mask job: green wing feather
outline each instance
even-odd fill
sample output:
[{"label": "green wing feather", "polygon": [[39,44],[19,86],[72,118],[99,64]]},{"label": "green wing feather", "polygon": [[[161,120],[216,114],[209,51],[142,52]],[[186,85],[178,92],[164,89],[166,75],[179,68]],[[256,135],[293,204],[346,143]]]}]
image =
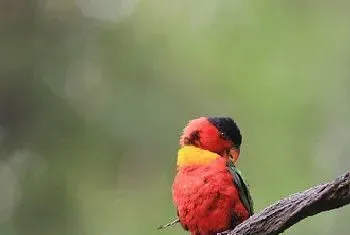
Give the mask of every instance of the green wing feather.
[{"label": "green wing feather", "polygon": [[236,186],[238,189],[240,198],[246,209],[249,211],[250,215],[253,215],[254,211],[253,206],[253,201],[250,194],[248,184],[247,184],[238,168],[230,161],[228,164],[228,168],[230,172],[233,176],[234,182]]}]

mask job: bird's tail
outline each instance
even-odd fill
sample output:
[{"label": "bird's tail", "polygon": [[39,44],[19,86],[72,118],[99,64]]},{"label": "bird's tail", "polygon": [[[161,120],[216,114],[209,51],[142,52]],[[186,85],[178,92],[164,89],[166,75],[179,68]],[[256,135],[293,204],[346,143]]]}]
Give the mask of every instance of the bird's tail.
[{"label": "bird's tail", "polygon": [[171,226],[181,221],[179,219],[175,219],[175,220],[163,225],[157,227],[158,230],[163,229],[167,227]]}]

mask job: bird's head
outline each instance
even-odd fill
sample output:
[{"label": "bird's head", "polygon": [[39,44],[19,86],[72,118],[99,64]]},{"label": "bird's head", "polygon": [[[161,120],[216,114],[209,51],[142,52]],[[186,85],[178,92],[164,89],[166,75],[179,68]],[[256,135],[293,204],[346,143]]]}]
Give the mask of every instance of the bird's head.
[{"label": "bird's head", "polygon": [[242,138],[240,131],[237,125],[234,120],[228,117],[202,117],[190,121],[184,129],[183,133],[180,139],[180,143],[181,147],[192,146],[215,153],[220,156],[228,159],[231,158],[233,162],[236,162],[239,157],[240,153],[240,149]]}]

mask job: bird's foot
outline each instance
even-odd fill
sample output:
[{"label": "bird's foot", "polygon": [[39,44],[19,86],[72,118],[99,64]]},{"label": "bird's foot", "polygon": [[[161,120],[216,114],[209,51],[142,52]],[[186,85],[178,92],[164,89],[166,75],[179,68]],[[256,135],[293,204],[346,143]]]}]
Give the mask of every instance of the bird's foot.
[{"label": "bird's foot", "polygon": [[229,234],[231,230],[227,230],[219,233],[216,233],[216,235],[228,235]]}]

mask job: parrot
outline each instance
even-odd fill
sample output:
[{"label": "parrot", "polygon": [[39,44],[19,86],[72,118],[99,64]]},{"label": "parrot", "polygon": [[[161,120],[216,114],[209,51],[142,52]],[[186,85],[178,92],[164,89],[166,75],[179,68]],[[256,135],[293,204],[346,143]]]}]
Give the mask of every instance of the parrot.
[{"label": "parrot", "polygon": [[165,227],[179,222],[184,230],[188,231],[193,235],[214,235],[223,233],[234,228],[239,224],[248,219],[254,213],[252,196],[250,194],[249,187],[236,165],[240,154],[240,149],[242,141],[242,136],[236,122],[231,117],[200,117],[189,121],[183,130],[180,140],[180,147],[177,158],[177,169],[172,186],[172,198],[177,211],[178,219],[162,227]]}]

